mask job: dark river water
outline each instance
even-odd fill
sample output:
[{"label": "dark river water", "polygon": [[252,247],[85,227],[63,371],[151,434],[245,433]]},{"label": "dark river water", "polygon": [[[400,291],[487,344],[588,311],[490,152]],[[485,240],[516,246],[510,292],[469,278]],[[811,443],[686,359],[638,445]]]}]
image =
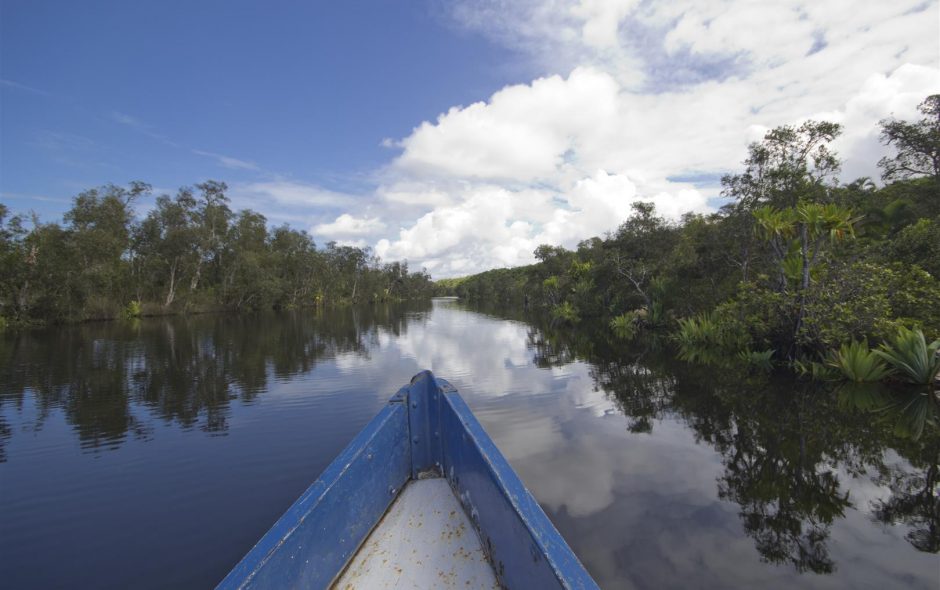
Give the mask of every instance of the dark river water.
[{"label": "dark river water", "polygon": [[902,399],[885,409],[879,393],[818,387],[777,375],[751,374],[691,366],[674,359],[662,339],[624,346],[597,328],[556,329],[518,312],[480,312],[446,299],[406,307],[384,306],[256,315],[213,315],[129,321],[0,334],[0,586],[7,588],[206,588],[216,584],[398,388],[425,367],[453,383],[595,579],[605,588],[937,588],[940,583],[940,438],[921,402]]}]

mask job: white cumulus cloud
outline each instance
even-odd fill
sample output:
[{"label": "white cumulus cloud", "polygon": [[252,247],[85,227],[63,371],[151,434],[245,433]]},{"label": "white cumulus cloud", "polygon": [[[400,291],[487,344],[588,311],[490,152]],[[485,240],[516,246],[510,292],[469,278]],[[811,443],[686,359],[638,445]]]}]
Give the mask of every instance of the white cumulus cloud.
[{"label": "white cumulus cloud", "polygon": [[367,235],[372,234],[385,228],[386,224],[376,217],[355,217],[347,213],[343,213],[332,222],[319,224],[312,228],[313,234],[322,234],[328,236],[340,236],[345,237]]},{"label": "white cumulus cloud", "polygon": [[275,180],[236,186],[241,201],[268,203],[284,208],[317,207],[319,212],[305,221],[315,234],[346,243],[371,244],[385,260],[408,259],[413,267],[425,266],[437,278],[533,262],[533,250],[542,243],[574,247],[579,241],[614,230],[631,215],[633,201],[653,202],[661,215],[675,220],[688,211],[705,212],[719,204],[720,175],[740,169],[749,144],[774,127],[815,118],[843,123],[845,133],[834,146],[844,160],[842,181],[880,174],[875,164],[887,149],[879,141],[879,120],[889,117],[912,118],[922,98],[940,90],[940,1],[858,2],[854,0],[523,0],[457,0],[448,6],[452,26],[484,36],[523,62],[531,73],[482,100],[429,114],[403,137],[380,140],[395,155],[373,177],[377,185],[371,195],[356,197],[297,182]]},{"label": "white cumulus cloud", "polygon": [[579,241],[614,229],[630,215],[632,201],[653,202],[660,213],[675,220],[687,211],[706,211],[719,192],[719,175],[739,169],[748,145],[773,127],[814,118],[842,122],[846,134],[834,145],[844,159],[842,180],[878,175],[876,163],[886,149],[878,140],[878,121],[889,116],[913,118],[920,100],[940,90],[938,2],[859,3],[840,0],[809,2],[793,0],[765,3],[740,0],[645,2],[634,0],[476,0],[456,3],[451,11],[456,24],[527,55],[540,76],[496,91],[488,100],[453,108],[416,126],[406,137],[385,144],[401,151],[388,167],[378,192],[379,206],[398,213],[398,231],[377,241],[376,252],[386,258],[405,258],[427,267],[437,278],[532,262],[532,250],[541,243],[572,247]]}]

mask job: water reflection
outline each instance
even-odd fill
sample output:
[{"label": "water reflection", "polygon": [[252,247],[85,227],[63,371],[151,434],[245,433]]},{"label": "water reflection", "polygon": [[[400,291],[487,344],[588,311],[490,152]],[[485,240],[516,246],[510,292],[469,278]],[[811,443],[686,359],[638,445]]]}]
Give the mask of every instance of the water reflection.
[{"label": "water reflection", "polygon": [[838,392],[840,404],[868,412],[886,428],[892,430],[900,440],[896,443],[900,453],[915,469],[910,469],[907,465],[881,464],[874,481],[890,490],[890,497],[873,501],[873,519],[887,526],[902,522],[910,529],[905,538],[919,551],[940,553],[940,437],[938,433],[938,418],[940,414],[940,398],[930,388],[912,388],[907,391],[893,392],[863,384],[842,386]]},{"label": "water reflection", "polygon": [[319,361],[347,353],[367,357],[379,330],[397,337],[405,333],[410,320],[430,311],[430,303],[412,305],[314,310],[280,315],[214,315],[115,322],[12,333],[0,337],[0,384],[0,462],[5,460],[4,448],[14,434],[3,418],[4,406],[21,407],[27,397],[34,401],[39,411],[32,429],[41,429],[51,410],[62,409],[86,450],[117,449],[128,436],[147,439],[153,428],[135,409],[186,429],[196,428],[214,435],[226,434],[232,401],[249,404],[268,389],[271,379],[283,380],[312,371]]},{"label": "water reflection", "polygon": [[[937,397],[925,392],[890,393],[870,388],[823,389],[785,376],[710,369],[677,361],[663,338],[627,345],[609,337],[601,325],[564,330],[519,310],[471,309],[449,301],[432,306],[350,308],[276,315],[170,318],[22,333],[0,337],[0,459],[26,473],[33,459],[70,466],[79,479],[91,468],[61,449],[56,459],[31,448],[35,437],[56,437],[54,416],[62,416],[89,459],[145,453],[149,462],[136,478],[152,478],[189,492],[188,502],[154,503],[150,516],[134,505],[134,518],[152,528],[170,510],[180,522],[199,522],[190,538],[211,540],[218,554],[206,555],[185,546],[159,550],[181,579],[154,578],[153,586],[206,586],[217,580],[372,414],[380,403],[420,368],[429,368],[456,384],[481,421],[602,587],[855,586],[936,586],[936,554],[940,549],[940,437],[937,430]],[[104,524],[86,515],[86,507],[48,487],[27,490],[25,484],[5,506],[32,506],[29,494],[39,495],[77,521],[76,527],[126,528],[127,521],[113,516]],[[81,555],[99,571],[115,560],[113,548]],[[41,555],[50,541],[41,536],[13,547],[24,555]],[[122,492],[103,483],[85,482],[89,498],[112,498]],[[129,570],[154,561],[153,551],[124,555]],[[174,530],[152,541],[162,546],[180,534]],[[166,465],[154,466],[153,448],[160,446]],[[42,529],[23,517],[20,530]],[[28,576],[31,560],[11,575]],[[82,579],[66,567],[61,579]],[[119,576],[101,586],[121,587]],[[30,519],[46,513],[37,504]]]},{"label": "water reflection", "polygon": [[[930,392],[889,393],[882,387],[835,391],[779,375],[758,375],[724,370],[717,372],[676,362],[658,342],[611,354],[611,343],[595,339],[587,345],[576,335],[543,331],[529,339],[537,348],[536,359],[548,367],[577,358],[588,360],[596,386],[610,395],[626,419],[630,433],[652,433],[654,426],[671,416],[680,416],[695,434],[697,441],[706,443],[720,453],[723,470],[717,479],[718,498],[736,503],[743,528],[764,561],[791,565],[797,572],[832,573],[837,565],[829,549],[832,524],[844,518],[848,509],[870,511],[872,519],[887,526],[907,526],[906,540],[919,551],[937,553],[940,518],[938,467],[937,397]],[[852,498],[850,478],[866,476],[889,494],[866,505]],[[902,458],[890,464],[884,458],[890,452]]]}]

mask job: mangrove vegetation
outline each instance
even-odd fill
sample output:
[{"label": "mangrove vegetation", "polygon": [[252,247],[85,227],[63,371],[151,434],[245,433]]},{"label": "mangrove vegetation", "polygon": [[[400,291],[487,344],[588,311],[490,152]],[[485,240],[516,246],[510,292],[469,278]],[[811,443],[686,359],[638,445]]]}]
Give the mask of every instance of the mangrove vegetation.
[{"label": "mangrove vegetation", "polygon": [[403,300],[429,297],[434,288],[427,271],[410,272],[406,262],[383,263],[368,249],[329,242],[320,249],[309,234],[284,225],[271,228],[263,215],[250,210],[232,211],[225,183],[210,181],[179,189],[175,196],[159,195],[143,219],[136,219],[135,208],[151,193],[151,186],[135,181],[124,187],[111,185],[88,190],[76,196],[62,223],[45,223],[36,216],[13,215],[0,203],[0,326],[221,310],[289,309],[304,306],[350,302]]},{"label": "mangrove vegetation", "polygon": [[840,182],[841,161],[832,146],[843,130],[839,124],[814,120],[770,130],[761,141],[750,145],[742,170],[721,178],[726,205],[712,214],[687,214],[677,221],[666,220],[647,202],[633,203],[634,214],[609,235],[584,240],[573,250],[543,244],[534,251],[537,263],[524,267],[494,270],[467,277],[437,282],[439,291],[471,300],[507,303],[544,311],[556,325],[575,324],[588,318],[605,323],[616,337],[627,341],[644,332],[669,337],[686,360],[708,363],[740,363],[759,366],[785,365],[817,378],[843,377],[848,380],[932,383],[937,376],[940,327],[940,95],[929,96],[920,104],[918,121],[882,120],[880,139],[892,153],[879,161],[882,185],[868,178]]}]

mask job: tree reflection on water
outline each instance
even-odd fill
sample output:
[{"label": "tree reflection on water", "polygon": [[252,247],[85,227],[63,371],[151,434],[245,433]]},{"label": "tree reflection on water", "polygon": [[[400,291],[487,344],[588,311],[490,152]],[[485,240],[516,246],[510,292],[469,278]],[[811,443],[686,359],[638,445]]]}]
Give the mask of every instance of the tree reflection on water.
[{"label": "tree reflection on water", "polygon": [[[938,397],[930,391],[891,391],[881,386],[851,389],[797,380],[786,374],[769,374],[725,367],[718,369],[691,365],[677,360],[660,339],[629,345],[601,336],[607,332],[583,327],[577,331],[555,329],[544,323],[529,333],[537,362],[550,366],[581,359],[590,363],[596,387],[608,393],[627,419],[627,429],[633,433],[651,433],[657,421],[669,416],[681,417],[693,430],[698,441],[712,446],[722,456],[723,472],[716,485],[719,498],[736,503],[744,529],[766,562],[792,565],[798,572],[831,573],[836,566],[828,548],[831,526],[852,508],[870,512],[874,520],[888,526],[902,523],[908,527],[907,539],[918,551],[940,552],[940,442]],[[860,507],[840,481],[840,477],[865,477],[891,491],[889,496]],[[900,461],[887,461],[890,449],[901,457]]]},{"label": "tree reflection on water", "polygon": [[[62,409],[86,451],[118,448],[129,435],[143,440],[151,436],[150,418],[154,416],[185,429],[197,428],[212,435],[225,435],[232,401],[250,404],[267,389],[269,378],[282,379],[310,371],[323,359],[347,352],[367,356],[378,327],[396,336],[407,330],[408,320],[431,309],[427,302],[405,306],[377,305],[372,307],[311,310],[281,316],[273,322],[270,315],[213,315],[99,323],[5,334],[0,338],[0,382],[5,386],[0,395],[0,406],[22,407],[29,392],[36,401],[38,413],[34,428],[40,430],[52,409]],[[0,414],[0,462],[5,461],[5,444],[14,435]]]},{"label": "tree reflection on water", "polygon": [[[920,552],[940,552],[940,433],[937,428],[940,404],[930,391],[890,391],[876,387],[835,387],[796,380],[788,375],[696,366],[677,360],[664,337],[628,344],[612,339],[604,327],[561,328],[534,317],[491,310],[498,317],[525,323],[525,335],[536,366],[549,369],[584,360],[594,384],[626,418],[626,430],[637,436],[653,433],[663,419],[679,419],[689,427],[697,443],[713,448],[722,458],[715,495],[736,506],[743,530],[752,539],[761,559],[803,572],[830,573],[838,566],[829,549],[833,525],[853,509],[866,512],[876,525],[905,527],[907,541]],[[154,436],[154,420],[214,436],[226,434],[233,404],[253,404],[276,381],[312,371],[323,361],[347,352],[368,359],[382,332],[395,337],[406,333],[409,323],[424,320],[430,305],[311,310],[278,316],[260,315],[182,317],[101,324],[3,334],[0,343],[0,462],[6,461],[5,449],[17,431],[4,421],[4,407],[22,409],[27,399],[35,398],[35,428],[41,429],[52,411],[61,411],[86,452],[119,447],[129,437],[145,440]],[[871,501],[853,498],[845,479],[865,478],[885,493]]]}]

